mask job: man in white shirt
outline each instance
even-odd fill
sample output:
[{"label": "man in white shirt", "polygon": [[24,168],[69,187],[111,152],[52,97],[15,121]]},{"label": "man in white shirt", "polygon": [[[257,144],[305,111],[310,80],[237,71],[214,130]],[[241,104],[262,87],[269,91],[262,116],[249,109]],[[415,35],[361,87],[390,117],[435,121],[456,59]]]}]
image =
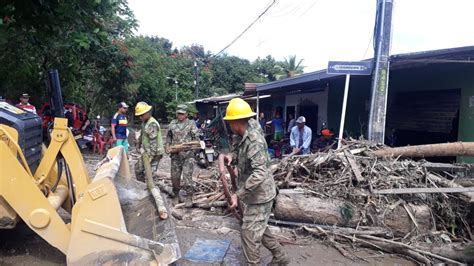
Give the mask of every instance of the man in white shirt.
[{"label": "man in white shirt", "polygon": [[304,116],[300,116],[296,121],[297,126],[296,126],[291,129],[290,138],[290,144],[293,149],[293,154],[309,154],[310,152],[310,148],[312,136],[312,131],[309,127],[305,125],[306,120]]}]

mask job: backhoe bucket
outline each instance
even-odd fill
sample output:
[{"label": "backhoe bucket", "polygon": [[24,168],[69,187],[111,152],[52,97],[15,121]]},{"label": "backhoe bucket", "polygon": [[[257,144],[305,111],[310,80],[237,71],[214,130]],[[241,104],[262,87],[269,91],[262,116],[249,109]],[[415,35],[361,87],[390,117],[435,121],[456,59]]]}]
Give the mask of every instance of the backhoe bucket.
[{"label": "backhoe bucket", "polygon": [[84,191],[77,196],[77,201],[72,211],[71,238],[67,254],[67,263],[73,265],[100,265],[104,264],[117,265],[167,265],[179,259],[181,255],[172,219],[161,221],[152,197],[147,190],[146,185],[132,178],[128,161],[122,147],[119,146],[109,150],[107,156],[101,163],[94,178]]}]

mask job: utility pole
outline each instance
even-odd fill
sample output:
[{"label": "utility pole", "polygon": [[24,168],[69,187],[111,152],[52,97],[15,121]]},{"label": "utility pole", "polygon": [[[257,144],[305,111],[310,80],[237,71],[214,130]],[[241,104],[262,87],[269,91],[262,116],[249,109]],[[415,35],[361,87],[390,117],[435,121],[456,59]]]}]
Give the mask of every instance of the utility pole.
[{"label": "utility pole", "polygon": [[195,60],[194,63],[195,81],[194,79],[195,91],[195,99],[198,99],[199,93],[199,85],[198,80],[199,74],[197,60]]},{"label": "utility pole", "polygon": [[375,48],[374,59],[375,68],[373,74],[371,90],[372,88],[371,108],[370,113],[368,131],[368,139],[373,142],[378,143],[384,143],[386,119],[386,114],[388,91],[389,69],[389,58],[391,39],[391,26],[392,16],[393,0],[377,0],[377,6],[375,34]]},{"label": "utility pole", "polygon": [[175,100],[177,103],[178,99],[178,82],[177,78],[172,78],[167,76],[166,79],[169,80],[173,81],[174,82],[175,90]]},{"label": "utility pole", "polygon": [[175,84],[175,101],[178,102],[178,82],[175,78],[174,82]]}]

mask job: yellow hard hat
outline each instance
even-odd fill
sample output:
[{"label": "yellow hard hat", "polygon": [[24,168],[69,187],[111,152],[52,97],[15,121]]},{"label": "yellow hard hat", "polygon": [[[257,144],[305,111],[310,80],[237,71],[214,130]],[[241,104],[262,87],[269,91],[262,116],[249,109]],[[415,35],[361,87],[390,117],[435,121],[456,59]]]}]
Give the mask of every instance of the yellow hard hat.
[{"label": "yellow hard hat", "polygon": [[152,109],[152,107],[145,102],[139,102],[135,107],[135,116],[140,116],[146,113]]},{"label": "yellow hard hat", "polygon": [[249,118],[255,116],[256,114],[257,113],[253,112],[250,106],[247,102],[242,99],[238,98],[233,98],[229,103],[226,110],[226,115],[223,120],[236,120],[245,118]]}]

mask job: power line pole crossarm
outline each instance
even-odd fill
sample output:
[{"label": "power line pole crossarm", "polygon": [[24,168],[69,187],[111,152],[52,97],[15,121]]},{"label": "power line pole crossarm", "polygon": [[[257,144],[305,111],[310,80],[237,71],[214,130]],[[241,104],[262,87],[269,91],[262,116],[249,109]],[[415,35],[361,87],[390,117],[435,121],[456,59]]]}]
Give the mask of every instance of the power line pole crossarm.
[{"label": "power line pole crossarm", "polygon": [[371,89],[372,89],[371,107],[369,120],[368,135],[369,140],[376,143],[384,143],[386,119],[386,115],[388,92],[389,70],[389,62],[391,38],[391,24],[392,18],[393,0],[377,0],[377,13],[376,20],[375,43],[375,52],[374,61],[375,66],[373,76]]}]

